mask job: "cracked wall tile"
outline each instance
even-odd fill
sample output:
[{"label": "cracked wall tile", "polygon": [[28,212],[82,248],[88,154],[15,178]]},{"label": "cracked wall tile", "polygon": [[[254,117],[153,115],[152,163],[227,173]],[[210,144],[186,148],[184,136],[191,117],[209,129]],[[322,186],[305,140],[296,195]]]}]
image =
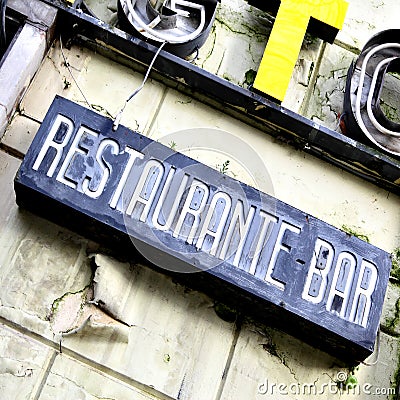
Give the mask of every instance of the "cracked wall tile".
[{"label": "cracked wall tile", "polygon": [[385,79],[380,98],[380,105],[381,109],[387,118],[393,122],[400,124],[400,106],[399,108],[400,100],[400,74],[392,74],[390,73],[385,75]]},{"label": "cracked wall tile", "polygon": [[47,360],[54,351],[29,338],[7,327],[0,324],[0,392],[2,400],[29,400],[34,398],[37,388],[41,380],[46,367]]},{"label": "cracked wall tile", "polygon": [[88,289],[83,290],[75,293],[67,293],[53,302],[50,318],[51,327],[55,335],[59,335],[70,331],[79,327],[84,322],[80,320],[85,305],[87,301]]},{"label": "cracked wall tile", "polygon": [[[274,384],[296,384],[304,379],[311,383],[318,379],[330,379],[321,372],[329,371],[332,375],[337,370],[330,367],[335,359],[322,352],[318,351],[287,335],[269,328],[264,328],[250,324],[244,324],[240,333],[222,395],[220,400],[226,400],[234,398],[259,399],[277,399],[282,400],[289,397],[279,393],[275,387],[273,393],[263,393]],[[300,359],[303,363],[300,367],[298,364]]]},{"label": "cracked wall tile", "polygon": [[83,364],[68,357],[62,354],[57,356],[38,400],[72,400],[137,400],[148,400],[157,399],[157,397],[107,375],[100,371]]},{"label": "cracked wall tile", "polygon": [[19,160],[1,151],[0,152],[0,178],[1,188],[0,195],[0,241],[2,249],[0,253],[0,269],[9,263],[11,255],[15,250],[18,245],[18,241],[22,239],[26,233],[26,229],[23,229],[23,225],[19,219],[17,213],[17,207],[15,203],[15,197],[13,189],[13,179],[18,169],[20,164]]},{"label": "cracked wall tile", "polygon": [[94,287],[93,302],[102,304],[105,309],[113,316],[117,319],[123,321],[129,325],[132,323],[127,318],[127,300],[135,291],[134,281],[135,277],[135,268],[131,267],[129,263],[119,262],[101,254],[94,255],[94,261],[97,267],[93,281]]},{"label": "cracked wall tile", "polygon": [[389,283],[386,295],[381,318],[381,329],[387,333],[395,336],[400,338],[400,287],[396,284]]},{"label": "cracked wall tile", "polygon": [[[235,1],[237,2],[222,3],[218,6],[216,18],[211,34],[206,43],[201,49],[196,64],[209,71],[237,85],[248,88],[250,83],[246,81],[246,71],[257,71],[274,22],[274,17],[269,14],[250,6],[245,1]],[[307,35],[304,42],[284,100],[282,105],[294,111],[299,112],[307,92],[310,76],[317,59],[322,42],[317,39]]]},{"label": "cracked wall tile", "polygon": [[400,10],[400,6],[398,0],[371,0],[367,2],[360,0],[348,0],[349,6],[343,28],[339,33],[337,37],[337,41],[350,48],[361,50],[365,43],[374,35],[382,30],[399,28],[398,17]]},{"label": "cracked wall tile", "polygon": [[63,347],[71,349],[128,377],[174,398],[202,399],[215,397],[233,338],[232,325],[223,321],[214,313],[212,301],[204,295],[173,283],[171,279],[146,267],[136,265],[131,269],[125,264],[104,256],[97,255],[95,260],[99,270],[95,277],[95,288],[94,297],[105,310],[113,313],[116,318],[128,327],[129,336],[128,343],[117,341],[111,331],[106,335],[101,336],[101,328],[96,332],[88,326],[77,334],[64,337]]},{"label": "cracked wall tile", "polygon": [[9,124],[4,136],[1,141],[1,143],[8,147],[12,151],[19,155],[23,154],[24,155],[28,149],[39,127],[38,123],[30,119],[20,115],[15,114],[12,122]]},{"label": "cracked wall tile", "polygon": [[[338,124],[338,116],[343,112],[343,102],[346,84],[347,74],[352,62],[358,59],[356,55],[335,45],[327,46],[319,69],[315,86],[311,95],[306,116],[316,122],[331,129],[339,131]],[[398,74],[386,74],[385,80],[380,98],[380,106],[386,117],[394,122],[400,123],[400,110],[398,106],[400,99],[400,80]]]},{"label": "cracked wall tile", "polygon": [[347,73],[350,66],[357,56],[352,53],[341,48],[335,45],[328,45],[324,52],[321,65],[319,69],[315,85],[311,95],[306,116],[316,122],[333,130],[338,130],[338,117],[342,112]]},{"label": "cracked wall tile", "polygon": [[282,106],[300,114],[302,113],[303,104],[307,96],[308,91],[311,90],[310,85],[315,66],[317,62],[318,55],[322,45],[322,41],[306,36],[292,75],[285,97],[282,103]]},{"label": "cracked wall tile", "polygon": [[218,5],[216,18],[211,36],[200,50],[199,57],[196,64],[209,71],[242,86],[244,82],[244,73],[249,69],[258,69],[259,64],[271,29],[272,23],[268,23],[264,17],[265,14],[243,2],[240,6],[229,3],[222,3]]},{"label": "cracked wall tile", "polygon": [[[65,65],[65,61],[62,57],[59,44],[54,43],[49,50],[43,61],[42,65],[30,85],[19,106],[21,112],[28,115],[39,121],[42,121],[55,95],[58,94],[64,97],[70,98],[78,102],[83,100],[81,95],[75,98],[75,87],[72,87],[72,79]],[[75,78],[79,78],[80,73],[84,72],[85,62],[89,56],[87,51],[74,47],[70,50],[64,48],[64,53]],[[41,101],[37,101],[40,95]],[[46,92],[46,96],[42,95]]]},{"label": "cracked wall tile", "polygon": [[[22,240],[26,237],[27,233],[35,222],[35,219],[31,219],[27,213],[19,212],[18,208],[15,202],[15,196],[13,188],[13,179],[21,162],[15,158],[10,156],[2,151],[0,151],[0,184],[2,189],[0,192],[0,247],[2,251],[0,253],[0,315],[10,320],[23,325],[27,328],[35,326],[42,332],[46,331],[46,323],[38,317],[13,307],[13,300],[7,305],[4,304],[4,297],[9,295],[9,291],[7,287],[2,287],[1,282],[5,275],[9,273],[13,258]],[[14,286],[19,284],[13,282]],[[23,285],[27,284],[22,282]],[[21,294],[20,300],[23,295]]]},{"label": "cracked wall tile", "polygon": [[[368,397],[367,388],[375,393],[376,389],[388,389],[393,388],[397,366],[396,358],[399,350],[399,343],[389,336],[381,333],[381,344],[379,362],[373,366],[361,365],[353,371],[349,369],[330,355],[315,349],[288,335],[270,328],[264,328],[250,324],[245,324],[240,333],[222,395],[220,400],[229,400],[233,398],[254,399],[273,399],[283,400],[289,398],[295,398],[299,400],[306,400],[311,396],[320,399],[344,398],[351,400]],[[358,390],[342,393],[337,383],[341,378],[343,373],[348,377],[353,374],[359,385]],[[375,397],[383,400],[388,397]]]},{"label": "cracked wall tile", "polygon": [[103,340],[107,340],[111,338],[115,342],[119,342],[128,343],[129,333],[129,326],[125,323],[120,322],[98,307],[93,299],[93,290],[87,287],[83,290],[76,293],[68,293],[59,298],[54,301],[50,318],[51,328],[54,335],[55,341],[59,342],[61,347],[63,339],[71,335],[80,334]]},{"label": "cracked wall tile", "polygon": [[[9,263],[3,266],[0,281],[2,307],[23,312],[44,322],[48,321],[51,313],[51,309],[54,299],[61,297],[63,293],[77,291],[89,284],[91,277],[91,270],[85,252],[85,245],[70,233],[64,232],[58,227],[43,220],[38,219],[35,225],[28,230],[26,236],[20,243]],[[40,330],[39,325],[35,330]]]},{"label": "cracked wall tile", "polygon": [[91,281],[91,269],[85,251],[85,241],[48,222],[36,217],[25,211],[19,211],[15,201],[15,196],[13,188],[13,180],[18,168],[20,161],[0,151],[0,182],[2,189],[0,195],[0,245],[2,250],[0,254],[0,315],[35,332],[50,335],[48,319],[53,301],[69,290],[74,291],[82,289]]}]

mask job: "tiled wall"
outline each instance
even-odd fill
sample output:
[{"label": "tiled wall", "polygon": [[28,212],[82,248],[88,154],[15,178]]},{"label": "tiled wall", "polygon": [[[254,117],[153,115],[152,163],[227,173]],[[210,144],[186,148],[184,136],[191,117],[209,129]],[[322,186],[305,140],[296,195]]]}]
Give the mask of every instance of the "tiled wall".
[{"label": "tiled wall", "polygon": [[[389,394],[398,385],[400,287],[395,277],[391,280],[383,313],[379,349],[369,362],[352,371],[334,358],[272,328],[241,318],[233,322],[220,318],[227,311],[205,295],[186,288],[145,266],[122,263],[109,257],[94,243],[19,209],[15,203],[13,177],[55,94],[59,94],[85,105],[74,79],[91,105],[100,112],[115,116],[126,98],[141,82],[143,75],[76,44],[68,50],[55,40],[1,139],[0,169],[0,391],[2,400],[87,399],[211,399],[306,399],[317,389],[317,399],[367,399],[388,399],[396,397]],[[367,236],[372,244],[392,253],[400,244],[400,218],[398,197],[271,137],[225,114],[150,79],[143,89],[127,107],[122,123],[170,146],[170,133],[189,128],[217,128],[225,131],[252,147],[262,159],[272,182],[262,188],[289,204],[340,228],[346,227]],[[345,76],[349,65],[368,38],[380,30],[398,26],[399,7],[397,0],[370,1],[351,0],[345,26],[332,46],[309,36],[304,45],[284,106],[335,129],[342,104]],[[270,17],[239,0],[222,1],[209,39],[195,64],[245,87],[245,72],[257,68],[271,26]],[[217,169],[223,161],[212,151],[191,152],[178,142],[173,146]],[[339,393],[340,372],[354,376],[359,385],[354,393]],[[227,173],[251,183],[249,178],[233,161]],[[398,111],[399,85],[397,78],[392,77],[393,108]],[[194,135],[193,149],[206,145]],[[108,311],[91,301],[92,297],[103,301]],[[75,78],[65,66],[64,56]]]}]

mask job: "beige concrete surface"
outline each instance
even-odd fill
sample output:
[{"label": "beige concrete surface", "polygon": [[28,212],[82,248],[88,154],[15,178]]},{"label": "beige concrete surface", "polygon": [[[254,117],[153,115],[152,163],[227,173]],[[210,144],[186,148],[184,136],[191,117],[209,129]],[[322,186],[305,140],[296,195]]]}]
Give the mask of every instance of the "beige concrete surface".
[{"label": "beige concrete surface", "polygon": [[56,358],[49,374],[46,380],[42,391],[38,400],[51,400],[55,399],[64,400],[76,399],[93,400],[113,399],[124,400],[149,400],[158,399],[155,396],[132,387],[127,384],[104,373],[87,366],[63,354],[59,354]]},{"label": "beige concrete surface", "polygon": [[[0,394],[1,399],[17,400],[84,399],[236,400],[249,399],[305,399],[310,397],[307,390],[317,390],[317,399],[395,399],[393,392],[399,383],[399,314],[400,288],[398,278],[393,276],[387,293],[381,323],[380,344],[366,365],[353,369],[336,359],[270,327],[240,318],[228,323],[217,316],[213,299],[178,284],[170,278],[143,265],[123,263],[112,258],[93,242],[17,208],[12,180],[54,96],[58,94],[112,117],[119,111],[128,95],[142,82],[143,75],[76,44],[68,49],[57,40],[44,59],[40,69],[30,85],[0,144]],[[142,91],[126,108],[122,123],[218,170],[225,161],[231,160],[227,174],[272,194],[283,201],[340,228],[348,228],[366,236],[371,243],[389,252],[400,247],[400,228],[399,197],[293,147],[150,78]],[[285,106],[335,130],[341,109],[346,72],[356,53],[375,30],[395,26],[400,9],[397,0],[363,2],[350,0],[349,14],[335,44],[326,46],[310,38],[304,43]],[[220,4],[215,27],[195,64],[246,88],[245,73],[257,67],[272,21],[268,15],[251,8],[241,0],[234,0]],[[392,75],[386,88],[385,102],[398,113],[398,77]],[[224,132],[220,143],[197,134],[199,128],[218,129]],[[246,158],[256,154],[262,161],[263,171],[248,171]],[[357,382],[358,392],[345,393],[339,384],[351,378]],[[174,133],[183,129],[195,130],[182,141]],[[235,53],[243,55],[235,62]]]},{"label": "beige concrete surface", "polygon": [[40,389],[40,385],[46,374],[47,367],[52,361],[54,354],[53,350],[34,340],[0,323],[0,392],[3,400],[22,400],[34,398]]}]

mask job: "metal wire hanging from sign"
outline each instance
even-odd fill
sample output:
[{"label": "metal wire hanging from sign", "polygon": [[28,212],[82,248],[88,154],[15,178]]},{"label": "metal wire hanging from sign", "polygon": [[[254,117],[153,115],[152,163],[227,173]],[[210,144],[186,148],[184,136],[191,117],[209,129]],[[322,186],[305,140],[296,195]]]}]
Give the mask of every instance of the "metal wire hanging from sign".
[{"label": "metal wire hanging from sign", "polygon": [[165,46],[166,42],[163,42],[157,51],[152,60],[147,70],[143,80],[140,86],[134,90],[132,94],[126,99],[124,104],[120,111],[117,114],[114,120],[113,127],[113,131],[117,130],[123,114],[128,103],[130,101],[142,90],[148,78],[152,68],[157,58],[164,46]]},{"label": "metal wire hanging from sign", "polygon": [[143,39],[149,39],[156,43],[164,42],[168,43],[168,51],[182,57],[186,57],[195,51],[203,45],[208,35],[215,17],[217,0],[195,0],[191,1],[183,0],[119,0],[119,20],[124,29],[140,35]]},{"label": "metal wire hanging from sign", "polygon": [[149,75],[155,61],[164,46],[171,52],[182,57],[192,54],[195,51],[203,44],[207,37],[215,16],[217,0],[197,0],[197,2],[182,0],[119,0],[120,23],[129,22],[135,29],[140,34],[145,38],[157,43],[161,43],[154,57],[149,66],[142,83],[126,100],[123,106],[116,116],[113,125],[113,131],[117,130],[127,104],[143,87]]},{"label": "metal wire hanging from sign", "polygon": [[380,107],[380,101],[386,75],[391,72],[400,72],[400,30],[396,29],[381,32],[368,41],[357,60],[351,66],[348,72],[343,110],[343,121],[347,135],[366,144],[372,145],[395,156],[400,156],[400,124],[388,119]]}]

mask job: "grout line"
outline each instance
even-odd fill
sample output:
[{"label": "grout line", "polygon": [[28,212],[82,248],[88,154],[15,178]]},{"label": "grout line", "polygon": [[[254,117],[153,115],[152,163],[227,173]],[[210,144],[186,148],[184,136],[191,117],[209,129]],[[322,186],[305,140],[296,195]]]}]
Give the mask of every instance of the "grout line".
[{"label": "grout line", "polygon": [[[119,381],[133,388],[156,397],[159,400],[175,400],[174,398],[140,382],[124,374],[104,365],[100,364],[77,352],[66,347],[62,347],[62,353],[70,358],[83,364],[88,367],[93,369],[106,375],[111,379]],[[21,325],[0,316],[0,323],[44,345],[53,349],[55,354],[54,359],[61,353],[59,352],[60,346],[59,344],[37,333],[31,331]],[[39,398],[35,397],[31,400],[36,400]]]},{"label": "grout line", "polygon": [[4,143],[0,143],[0,150],[9,155],[22,161],[25,155],[21,152],[20,151],[9,146]]},{"label": "grout line", "polygon": [[358,56],[361,52],[361,50],[355,46],[354,46],[347,44],[344,42],[337,39],[335,39],[333,43],[335,45],[342,48],[343,49],[355,54],[356,55]]},{"label": "grout line", "polygon": [[[19,112],[21,113],[16,112],[8,123],[6,127],[6,129],[4,133],[0,138],[0,150],[11,156],[20,160],[23,160],[25,156],[25,153],[20,151],[16,148],[6,144],[5,141],[7,134],[7,129],[12,125],[14,121],[16,116],[18,115],[22,118],[25,118],[38,124],[39,124],[39,129],[42,122],[34,117],[24,113],[25,112]],[[36,131],[32,137],[32,141],[33,139],[37,132]]]},{"label": "grout line", "polygon": [[235,323],[234,337],[233,338],[230,350],[228,355],[227,360],[225,367],[219,387],[216,395],[215,400],[220,400],[222,396],[226,384],[227,378],[227,376],[231,366],[237,343],[241,332],[242,322],[242,317],[239,315]]},{"label": "grout line", "polygon": [[327,42],[323,41],[319,50],[317,58],[314,69],[312,73],[311,78],[308,85],[306,95],[302,103],[300,108],[299,113],[300,114],[307,117],[309,109],[311,96],[313,95],[314,90],[318,76],[319,72],[324,56],[326,49],[326,43]]},{"label": "grout line", "polygon": [[30,399],[33,400],[39,400],[41,394],[43,390],[48,378],[50,374],[50,372],[54,364],[55,360],[57,356],[57,352],[55,350],[51,350],[51,356],[49,357],[48,358],[46,367],[43,373],[42,378],[39,382],[37,386],[33,389],[33,393],[36,392]]},{"label": "grout line", "polygon": [[111,368],[104,365],[98,363],[72,350],[62,346],[62,354],[66,355],[72,359],[81,363],[93,369],[106,375],[111,379],[116,380],[129,386],[140,391],[150,394],[154,396],[159,400],[175,400],[175,399],[161,392],[154,388],[133,379],[124,374],[114,370]]},{"label": "grout line", "polygon": [[40,334],[33,332],[26,328],[21,325],[20,325],[1,316],[0,317],[0,324],[2,324],[18,332],[31,338],[32,339],[37,341],[55,350],[59,349],[58,348],[57,344],[44,336],[41,336]]},{"label": "grout line", "polygon": [[41,120],[27,113],[23,110],[22,109],[19,113],[20,116],[28,119],[39,124],[40,126],[43,122],[43,120]]}]

